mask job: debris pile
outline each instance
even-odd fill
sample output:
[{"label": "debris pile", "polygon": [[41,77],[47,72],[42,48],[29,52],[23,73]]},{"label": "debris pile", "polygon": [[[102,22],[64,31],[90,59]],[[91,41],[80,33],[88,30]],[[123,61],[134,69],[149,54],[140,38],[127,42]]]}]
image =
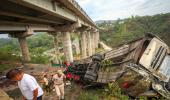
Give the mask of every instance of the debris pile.
[{"label": "debris pile", "polygon": [[[84,60],[79,61],[82,65],[82,62],[87,65],[88,65],[84,75],[83,81],[91,84],[96,83],[100,84],[103,83],[108,83],[113,81],[117,81],[119,86],[129,95],[134,98],[139,97],[142,95],[147,96],[151,96],[159,94],[164,97],[168,99],[170,99],[170,71],[169,65],[170,63],[170,50],[166,43],[164,42],[158,37],[150,33],[145,36],[141,38],[132,41],[125,44],[123,44],[116,48],[110,51],[108,51],[98,55],[94,55],[91,57],[87,58]],[[112,69],[116,68],[116,70],[115,71]],[[152,94],[153,95],[148,95],[148,94]]]}]

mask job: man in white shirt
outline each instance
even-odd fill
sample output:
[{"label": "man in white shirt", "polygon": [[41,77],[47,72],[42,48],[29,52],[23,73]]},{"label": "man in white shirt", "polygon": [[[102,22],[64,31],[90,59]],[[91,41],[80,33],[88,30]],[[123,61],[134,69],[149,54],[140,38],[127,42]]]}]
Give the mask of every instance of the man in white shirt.
[{"label": "man in white shirt", "polygon": [[43,91],[41,87],[39,85],[34,77],[30,75],[25,73],[22,71],[18,69],[13,69],[9,71],[6,75],[7,78],[11,80],[19,82],[18,83],[18,85],[20,89],[23,96],[23,100],[42,100]]}]

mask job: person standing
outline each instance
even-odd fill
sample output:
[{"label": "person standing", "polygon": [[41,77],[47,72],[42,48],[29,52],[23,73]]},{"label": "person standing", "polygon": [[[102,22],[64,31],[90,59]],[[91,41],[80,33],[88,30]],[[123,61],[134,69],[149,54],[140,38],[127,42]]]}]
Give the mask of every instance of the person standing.
[{"label": "person standing", "polygon": [[60,69],[59,71],[58,69],[57,74],[54,75],[53,78],[55,90],[57,95],[59,99],[60,100],[60,99],[64,99],[64,84],[66,77]]},{"label": "person standing", "polygon": [[23,72],[22,70],[18,69],[11,69],[11,70],[7,72],[6,77],[11,80],[16,81],[18,82],[18,86],[21,91],[21,92],[23,96],[23,100],[42,100],[43,91],[41,87],[39,85],[34,77],[30,75]]}]

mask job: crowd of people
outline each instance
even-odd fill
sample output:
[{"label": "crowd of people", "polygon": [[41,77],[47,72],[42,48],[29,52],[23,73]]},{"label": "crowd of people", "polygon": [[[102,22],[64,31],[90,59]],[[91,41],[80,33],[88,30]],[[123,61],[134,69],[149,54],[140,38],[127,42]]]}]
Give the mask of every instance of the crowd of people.
[{"label": "crowd of people", "polygon": [[42,98],[44,94],[48,94],[55,90],[56,94],[56,99],[54,100],[64,100],[64,87],[66,80],[66,76],[64,75],[62,70],[57,70],[55,73],[51,74],[44,74],[43,77],[43,84],[41,88],[41,85],[37,82],[36,78],[24,72],[20,69],[11,69],[11,70],[7,72],[6,77],[12,81],[17,81],[18,85],[19,88],[22,94],[22,100],[42,100]]}]

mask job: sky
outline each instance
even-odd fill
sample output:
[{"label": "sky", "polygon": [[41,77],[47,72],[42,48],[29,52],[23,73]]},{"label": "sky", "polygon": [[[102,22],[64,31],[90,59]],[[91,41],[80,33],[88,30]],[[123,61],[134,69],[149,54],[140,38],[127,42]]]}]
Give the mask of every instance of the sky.
[{"label": "sky", "polygon": [[0,38],[8,38],[8,34],[0,34]]},{"label": "sky", "polygon": [[170,0],[76,0],[85,11],[94,21],[101,20],[115,20],[119,18],[122,19],[137,15],[139,16],[152,15],[164,13],[166,13],[170,12]]}]

